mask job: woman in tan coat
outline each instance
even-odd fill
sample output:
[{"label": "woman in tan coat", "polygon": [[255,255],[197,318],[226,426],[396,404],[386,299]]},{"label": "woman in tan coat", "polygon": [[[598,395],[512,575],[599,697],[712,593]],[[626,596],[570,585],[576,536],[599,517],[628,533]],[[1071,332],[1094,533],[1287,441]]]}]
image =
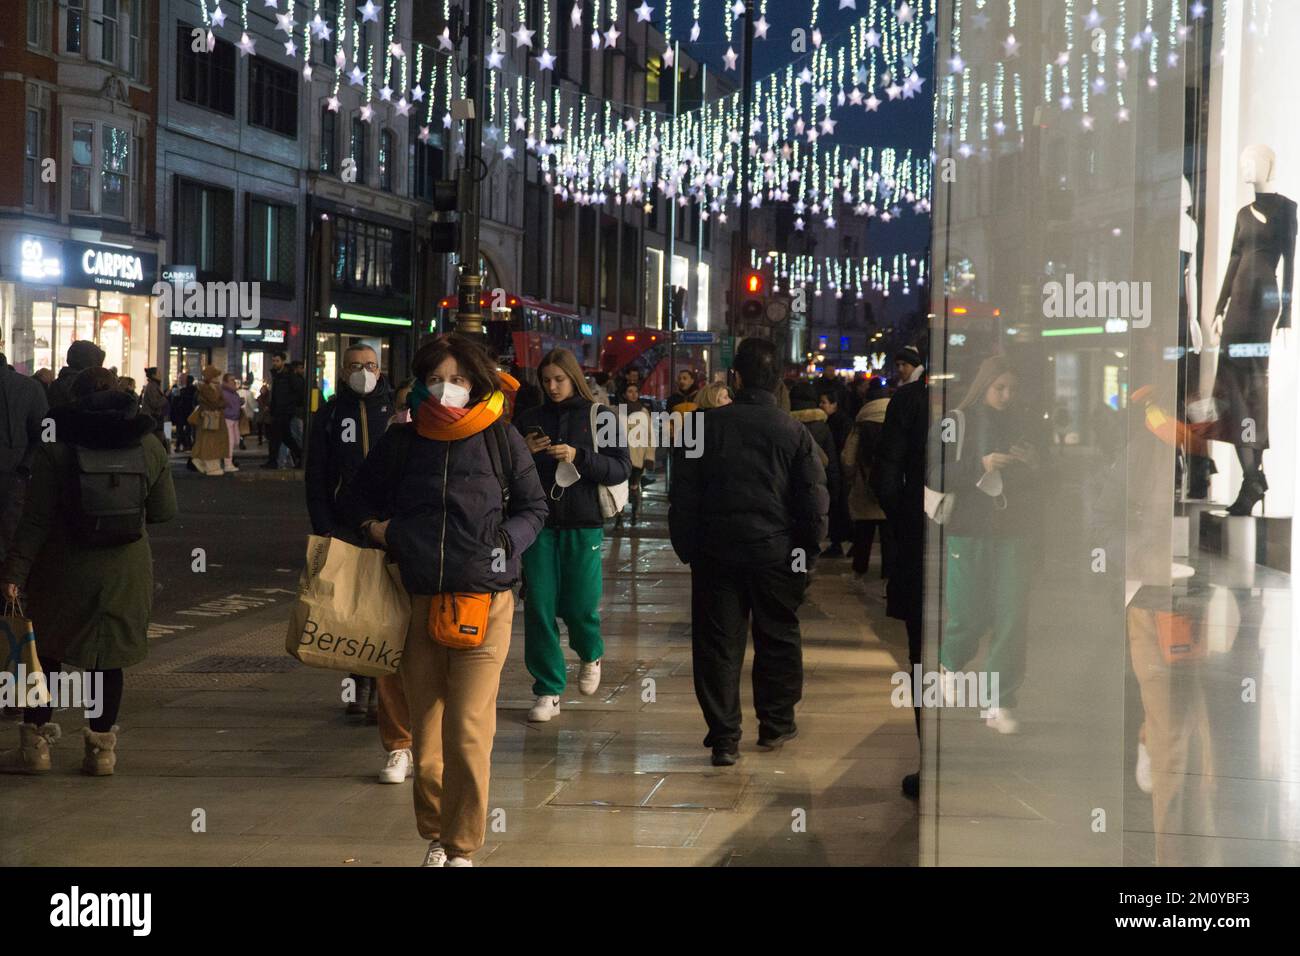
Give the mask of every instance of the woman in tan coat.
[{"label": "woman in tan coat", "polygon": [[842,469],[845,481],[849,483],[848,508],[853,524],[853,572],[859,576],[865,575],[868,568],[873,539],[878,528],[881,534],[882,578],[888,577],[893,548],[885,515],[870,486],[870,471],[876,443],[882,428],[889,399],[882,396],[878,387],[856,416],[853,429],[846,440],[841,457]]},{"label": "woman in tan coat", "polygon": [[214,366],[208,366],[203,371],[203,383],[197,386],[195,411],[191,415],[189,421],[194,427],[196,438],[191,454],[191,462],[194,469],[205,475],[218,476],[223,474],[223,460],[231,457],[231,452],[228,431],[224,421],[225,401],[221,386],[222,372]]}]

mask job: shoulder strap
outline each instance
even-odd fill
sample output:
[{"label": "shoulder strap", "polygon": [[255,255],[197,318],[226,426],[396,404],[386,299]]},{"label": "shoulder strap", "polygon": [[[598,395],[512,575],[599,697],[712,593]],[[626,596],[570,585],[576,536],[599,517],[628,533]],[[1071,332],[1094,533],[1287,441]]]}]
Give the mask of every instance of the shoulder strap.
[{"label": "shoulder strap", "polygon": [[403,474],[413,446],[415,434],[413,425],[408,423],[391,426],[388,431],[393,433],[396,446],[390,460],[390,466],[386,477],[390,495],[395,494],[398,481]]},{"label": "shoulder strap", "polygon": [[510,498],[510,476],[513,470],[513,460],[508,438],[502,421],[498,418],[486,429],[485,440],[490,461],[501,488],[503,510],[508,510]]}]

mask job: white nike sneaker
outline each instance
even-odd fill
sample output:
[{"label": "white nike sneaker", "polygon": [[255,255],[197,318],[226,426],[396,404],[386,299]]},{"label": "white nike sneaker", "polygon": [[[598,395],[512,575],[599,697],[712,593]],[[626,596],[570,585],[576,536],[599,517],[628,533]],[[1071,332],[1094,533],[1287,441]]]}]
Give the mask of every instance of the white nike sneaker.
[{"label": "white nike sneaker", "polygon": [[472,860],[468,857],[452,857],[447,860],[445,866],[450,867],[472,867],[473,865]]},{"label": "white nike sneaker", "polygon": [[581,664],[578,683],[580,694],[587,696],[594,695],[600,685],[601,677],[601,662],[599,659],[590,663],[585,662]]},{"label": "white nike sneaker", "polygon": [[988,726],[1003,734],[1016,734],[1019,730],[1019,724],[1008,708],[990,708],[986,722]]},{"label": "white nike sneaker", "polygon": [[448,858],[445,849],[441,846],[439,841],[432,841],[429,846],[424,863],[421,865],[424,867],[442,867],[447,865]]},{"label": "white nike sneaker", "polygon": [[527,721],[534,722],[547,722],[560,714],[559,696],[543,695],[536,698],[536,702],[529,712]]},{"label": "white nike sneaker", "polygon": [[412,751],[407,749],[393,751],[389,753],[386,766],[379,772],[379,782],[386,784],[399,784],[410,778],[413,773],[413,758]]},{"label": "white nike sneaker", "polygon": [[1152,793],[1153,787],[1152,765],[1150,755],[1145,743],[1139,742],[1137,749],[1137,759],[1135,775],[1137,785],[1142,792],[1148,794]]}]

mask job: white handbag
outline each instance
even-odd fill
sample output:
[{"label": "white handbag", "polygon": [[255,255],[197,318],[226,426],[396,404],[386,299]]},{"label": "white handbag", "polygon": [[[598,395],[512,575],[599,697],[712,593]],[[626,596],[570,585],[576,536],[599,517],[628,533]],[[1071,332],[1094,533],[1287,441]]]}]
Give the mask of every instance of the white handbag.
[{"label": "white handbag", "polygon": [[[956,493],[939,491],[932,488],[927,484],[924,489],[924,511],[936,524],[943,525],[950,519],[956,503]],[[960,461],[964,443],[965,423],[964,413],[959,409],[953,409],[951,413],[957,426],[957,436],[955,461]]]},{"label": "white handbag", "polygon": [[[627,504],[629,499],[629,482],[625,480],[617,484],[611,485],[599,485],[598,493],[602,518],[609,518],[619,515]],[[600,406],[594,402],[590,407],[590,427],[593,451],[599,453],[599,444],[597,440],[597,416]]]}]

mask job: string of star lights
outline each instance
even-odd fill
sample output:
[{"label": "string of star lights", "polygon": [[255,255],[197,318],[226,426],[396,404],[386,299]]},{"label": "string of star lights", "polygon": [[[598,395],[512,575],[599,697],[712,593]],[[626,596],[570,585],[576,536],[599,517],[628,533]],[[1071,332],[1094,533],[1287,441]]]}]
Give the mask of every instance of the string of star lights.
[{"label": "string of star lights", "polygon": [[[838,209],[888,222],[907,213],[929,211],[931,158],[893,149],[841,144],[835,140],[835,111],[854,106],[873,112],[884,102],[915,97],[924,83],[915,70],[927,36],[922,17],[933,16],[936,0],[899,4],[881,0],[852,25],[780,71],[754,83],[754,125],[743,130],[738,90],[676,116],[563,88],[548,79],[552,28],[549,5],[537,31],[527,25],[528,0],[491,0],[493,49],[488,59],[484,146],[513,161],[520,145],[537,157],[545,182],[559,199],[584,205],[650,205],[657,197],[699,209],[701,218],[726,222],[727,212],[741,203],[740,172],[745,169],[754,185],[750,204],[793,202],[798,231],[818,221],[833,229]],[[451,99],[465,94],[466,79],[453,65],[455,48],[446,29],[434,44],[412,43],[410,52],[402,49],[399,3],[340,3],[334,25],[322,21],[319,0],[312,0],[313,17],[304,26],[303,54],[310,61],[311,41],[335,43],[333,83],[324,105],[337,113],[342,79],[358,91],[362,121],[384,121],[388,108],[405,117],[416,103],[424,104],[418,139],[427,143],[439,116],[455,149],[463,149],[460,130],[453,130]],[[619,0],[590,0],[597,37],[608,48],[618,44]],[[206,0],[199,0],[206,25],[219,29],[225,22],[218,0],[210,17]],[[292,41],[294,25],[291,6],[275,20]],[[582,29],[581,0],[572,5],[569,29]],[[649,22],[654,9],[643,0],[636,16]],[[766,33],[763,1],[754,33]],[[527,57],[542,69],[520,69]],[[442,0],[444,17],[450,12],[451,0]],[[240,23],[248,23],[246,1]],[[859,269],[854,275],[880,275]]]},{"label": "string of star lights", "polygon": [[926,281],[926,258],[907,253],[898,253],[891,256],[869,256],[831,259],[806,255],[792,255],[782,252],[774,252],[764,255],[751,250],[750,267],[757,269],[770,269],[774,278],[774,290],[802,288],[811,288],[816,298],[829,293],[839,300],[850,294],[856,299],[863,299],[868,292],[878,292],[887,297],[896,292],[906,295]]}]

